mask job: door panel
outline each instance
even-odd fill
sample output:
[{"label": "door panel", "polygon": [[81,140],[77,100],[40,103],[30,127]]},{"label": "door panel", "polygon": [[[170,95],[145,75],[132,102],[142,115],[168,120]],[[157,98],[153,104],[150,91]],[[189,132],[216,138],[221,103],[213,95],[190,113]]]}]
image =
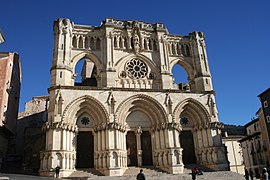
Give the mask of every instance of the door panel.
[{"label": "door panel", "polygon": [[153,165],[152,156],[152,151],[151,136],[149,132],[150,131],[143,131],[141,135],[141,140],[142,156],[142,165],[145,166],[151,166]]},{"label": "door panel", "polygon": [[77,154],[76,152],[77,160],[77,164],[76,168],[93,168],[94,166],[94,148],[93,143],[94,145],[92,132],[79,132],[77,136]]},{"label": "door panel", "polygon": [[134,132],[133,131],[129,131],[128,133],[127,131],[126,140],[127,157],[127,165],[130,166],[137,166],[137,149],[136,136]]},{"label": "door panel", "polygon": [[194,145],[193,135],[191,131],[182,131],[180,135],[180,140],[181,146],[183,149],[183,163],[186,164],[195,164],[196,162],[196,158],[195,154]]}]

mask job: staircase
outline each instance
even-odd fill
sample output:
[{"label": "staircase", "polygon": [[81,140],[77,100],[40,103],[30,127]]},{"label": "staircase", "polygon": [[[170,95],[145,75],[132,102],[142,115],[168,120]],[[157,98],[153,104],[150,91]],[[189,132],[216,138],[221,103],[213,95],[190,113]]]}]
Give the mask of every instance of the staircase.
[{"label": "staircase", "polygon": [[89,178],[98,178],[99,176],[103,176],[100,172],[92,168],[87,168],[83,169],[77,169],[77,171],[73,172],[68,178],[68,179],[72,179],[85,180]]},{"label": "staircase", "polygon": [[233,172],[227,171],[214,171],[206,167],[194,164],[190,164],[192,165],[186,165],[183,174],[169,174],[158,169],[153,167],[128,167],[128,168],[123,175],[124,176],[104,176],[102,175],[97,171],[93,169],[80,169],[73,173],[72,173],[70,177],[64,179],[85,180],[136,180],[136,176],[140,171],[140,169],[143,169],[143,173],[145,174],[147,180],[180,180],[178,179],[185,180],[190,180],[191,178],[191,169],[196,167],[200,167],[203,172],[203,175],[197,176],[197,180],[239,180],[246,179],[241,175]]},{"label": "staircase", "polygon": [[123,175],[124,176],[135,177],[136,179],[136,176],[140,171],[142,169],[144,174],[148,176],[157,176],[168,175],[167,173],[151,166],[147,167],[128,167],[128,168]]}]

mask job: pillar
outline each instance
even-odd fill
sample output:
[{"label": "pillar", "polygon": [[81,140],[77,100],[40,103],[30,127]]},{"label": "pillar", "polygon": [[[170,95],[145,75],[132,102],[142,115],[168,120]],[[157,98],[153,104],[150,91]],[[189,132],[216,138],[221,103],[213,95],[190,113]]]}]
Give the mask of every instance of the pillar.
[{"label": "pillar", "polygon": [[141,137],[142,131],[141,127],[138,127],[135,132],[136,136],[137,150],[137,162],[138,166],[142,166],[142,156],[141,141]]}]

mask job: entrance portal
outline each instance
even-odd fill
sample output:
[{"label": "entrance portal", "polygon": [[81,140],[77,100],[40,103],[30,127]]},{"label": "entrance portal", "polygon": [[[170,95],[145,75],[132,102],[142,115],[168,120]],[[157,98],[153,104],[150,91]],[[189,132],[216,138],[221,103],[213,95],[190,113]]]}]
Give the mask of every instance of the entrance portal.
[{"label": "entrance portal", "polygon": [[182,131],[180,135],[180,140],[181,146],[183,149],[183,163],[186,164],[195,164],[196,162],[196,158],[195,154],[194,145],[193,135],[191,131]]},{"label": "entrance portal", "polygon": [[153,165],[152,156],[152,151],[151,136],[149,132],[150,131],[143,131],[141,135],[141,140],[142,156],[142,165],[145,166],[151,166]]},{"label": "entrance portal", "polygon": [[132,131],[128,131],[126,137],[126,141],[127,157],[127,165],[130,166],[137,166],[137,147],[136,136],[134,132]]},{"label": "entrance portal", "polygon": [[77,147],[76,160],[77,158],[76,168],[93,168],[94,166],[94,148],[93,143],[94,145],[92,132],[82,132],[80,131],[77,136]]}]

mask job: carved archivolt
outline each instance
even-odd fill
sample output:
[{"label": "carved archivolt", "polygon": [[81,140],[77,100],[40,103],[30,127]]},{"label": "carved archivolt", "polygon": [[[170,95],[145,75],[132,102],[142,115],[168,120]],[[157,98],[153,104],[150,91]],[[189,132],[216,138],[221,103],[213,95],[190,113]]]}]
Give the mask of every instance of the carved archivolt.
[{"label": "carved archivolt", "polygon": [[62,121],[68,122],[72,124],[76,124],[77,118],[79,115],[87,111],[90,111],[87,113],[92,115],[91,119],[92,118],[96,126],[97,124],[109,122],[109,115],[106,109],[98,100],[91,96],[85,95],[74,100],[66,106],[65,110],[63,112]]},{"label": "carved archivolt", "polygon": [[194,126],[195,124],[198,126],[204,126],[209,123],[211,122],[211,118],[206,108],[198,101],[194,99],[190,98],[188,98],[179,103],[178,103],[173,112],[173,121],[178,121],[179,119],[181,114],[187,111],[191,111],[193,113],[187,113],[192,115],[193,116]]},{"label": "carved archivolt", "polygon": [[136,110],[141,110],[146,113],[151,114],[152,123],[153,125],[156,124],[162,124],[160,123],[168,122],[168,118],[165,110],[161,104],[155,99],[147,95],[141,94],[137,95],[135,95],[128,98],[122,102],[120,104],[116,110],[115,115],[115,119],[119,122],[123,124],[125,124],[126,119],[130,112]]}]

